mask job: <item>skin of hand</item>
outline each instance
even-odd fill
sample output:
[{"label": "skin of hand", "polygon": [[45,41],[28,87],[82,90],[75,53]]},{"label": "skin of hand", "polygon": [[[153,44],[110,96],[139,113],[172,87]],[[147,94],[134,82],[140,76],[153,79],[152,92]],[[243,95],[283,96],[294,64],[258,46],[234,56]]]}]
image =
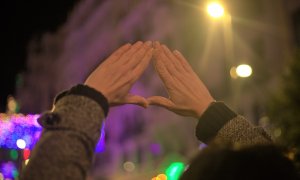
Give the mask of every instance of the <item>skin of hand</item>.
[{"label": "skin of hand", "polygon": [[147,67],[152,57],[153,51],[152,44],[151,40],[144,43],[139,41],[133,44],[126,44],[121,47],[114,52],[102,63],[89,75],[84,84],[95,89],[103,94],[107,99],[110,106],[126,104],[134,104],[139,105],[143,107],[147,107],[148,103],[145,98],[137,95],[133,95],[129,93],[132,86],[138,79],[142,74]]},{"label": "skin of hand", "polygon": [[161,106],[177,114],[184,116],[191,116],[197,118],[199,118],[205,110],[206,110],[210,103],[214,101],[207,88],[199,78],[182,54],[176,50],[171,52],[166,45],[162,45],[158,42],[154,42],[154,59],[153,61],[156,72],[157,72],[164,84],[170,98],[159,96],[153,96],[147,98],[149,105],[156,105]]}]

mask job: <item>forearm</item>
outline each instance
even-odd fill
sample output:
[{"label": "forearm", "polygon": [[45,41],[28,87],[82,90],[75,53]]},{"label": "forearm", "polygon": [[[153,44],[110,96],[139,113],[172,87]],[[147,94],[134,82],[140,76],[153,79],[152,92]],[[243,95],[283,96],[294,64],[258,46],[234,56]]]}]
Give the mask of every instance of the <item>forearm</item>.
[{"label": "forearm", "polygon": [[100,135],[102,121],[105,117],[103,109],[107,109],[107,103],[104,99],[99,101],[99,95],[92,94],[88,92],[92,90],[87,87],[80,87],[69,93],[60,95],[52,111],[44,113],[39,120],[39,122],[44,128],[43,132],[39,141],[35,147],[29,162],[21,176],[21,180],[66,179],[82,180],[86,178],[87,172],[91,165],[95,147]]},{"label": "forearm", "polygon": [[272,143],[271,137],[265,132],[263,128],[255,126],[248,121],[243,117],[235,113],[222,102],[215,102],[217,103],[212,103],[200,118],[197,127],[196,131],[196,135],[200,141],[205,142],[203,143],[208,143],[214,139],[219,139],[223,141],[244,145],[261,144]]},{"label": "forearm", "polygon": [[69,131],[48,131],[42,134],[41,139],[35,148],[28,164],[25,169],[24,173],[21,177],[22,180],[39,180],[58,179],[56,180],[65,179],[84,180],[86,176],[87,171],[91,164],[94,149],[92,143],[86,143],[88,142],[87,138],[75,132]]}]

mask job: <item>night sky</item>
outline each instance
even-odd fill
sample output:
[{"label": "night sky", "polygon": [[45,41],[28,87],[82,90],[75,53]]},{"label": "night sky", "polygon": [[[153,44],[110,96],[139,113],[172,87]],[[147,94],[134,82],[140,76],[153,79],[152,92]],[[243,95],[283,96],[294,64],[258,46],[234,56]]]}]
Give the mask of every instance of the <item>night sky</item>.
[{"label": "night sky", "polygon": [[1,81],[0,92],[0,112],[5,112],[6,100],[8,95],[15,95],[15,86],[18,72],[26,71],[26,47],[30,39],[34,37],[39,37],[46,31],[54,32],[60,25],[64,23],[69,12],[78,1],[79,0],[34,0],[30,1],[18,0],[5,0],[1,2],[0,9],[1,25],[1,58],[0,65],[1,69],[0,74]]}]

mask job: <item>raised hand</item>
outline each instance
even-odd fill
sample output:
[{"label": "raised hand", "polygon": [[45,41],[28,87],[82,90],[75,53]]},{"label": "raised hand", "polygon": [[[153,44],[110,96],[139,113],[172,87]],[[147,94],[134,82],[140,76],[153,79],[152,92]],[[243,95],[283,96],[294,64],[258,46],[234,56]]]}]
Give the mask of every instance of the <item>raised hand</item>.
[{"label": "raised hand", "polygon": [[199,118],[209,105],[214,100],[206,87],[198,77],[181,53],[179,51],[175,51],[171,52],[165,45],[161,45],[159,42],[155,42],[154,45],[155,50],[154,55],[154,66],[157,72],[164,84],[169,96],[169,98],[158,96],[154,96],[147,98],[149,105],[156,105],[161,106],[180,115],[187,116],[191,116],[197,118]]},{"label": "raised hand", "polygon": [[146,43],[138,42],[132,45],[128,44],[124,45],[118,49],[113,53],[101,64],[92,72],[86,80],[84,84],[89,86],[95,89],[103,94],[107,98],[110,105],[135,104],[145,107],[147,107],[148,103],[146,99],[143,97],[136,95],[128,94],[132,86],[142,74],[147,67],[152,57],[152,52],[153,50],[151,41],[144,42]]}]

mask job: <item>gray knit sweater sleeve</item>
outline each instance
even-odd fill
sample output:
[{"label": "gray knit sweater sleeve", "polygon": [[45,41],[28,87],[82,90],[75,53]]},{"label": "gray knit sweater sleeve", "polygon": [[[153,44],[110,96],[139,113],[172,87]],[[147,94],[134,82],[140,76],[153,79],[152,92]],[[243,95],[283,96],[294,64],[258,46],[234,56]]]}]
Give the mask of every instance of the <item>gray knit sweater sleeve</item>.
[{"label": "gray knit sweater sleeve", "polygon": [[[40,139],[34,148],[28,164],[23,171],[20,178],[22,180],[83,180],[86,178],[88,169],[90,168],[96,144],[100,136],[101,126],[102,122],[105,117],[103,109],[107,108],[108,105],[104,97],[88,87],[80,86],[82,87],[76,87],[64,93],[58,97],[51,112],[46,112],[39,118],[39,122],[44,128]],[[91,98],[89,97],[96,95],[96,98]],[[94,99],[103,99],[99,101]]]},{"label": "gray knit sweater sleeve", "polygon": [[224,142],[228,142],[237,144],[242,145],[265,144],[272,143],[271,136],[267,134],[265,130],[261,127],[255,126],[247,120],[242,116],[238,115],[222,102],[213,102],[199,119],[196,130],[196,135],[199,140],[205,143],[208,143],[213,140],[217,139]]}]

